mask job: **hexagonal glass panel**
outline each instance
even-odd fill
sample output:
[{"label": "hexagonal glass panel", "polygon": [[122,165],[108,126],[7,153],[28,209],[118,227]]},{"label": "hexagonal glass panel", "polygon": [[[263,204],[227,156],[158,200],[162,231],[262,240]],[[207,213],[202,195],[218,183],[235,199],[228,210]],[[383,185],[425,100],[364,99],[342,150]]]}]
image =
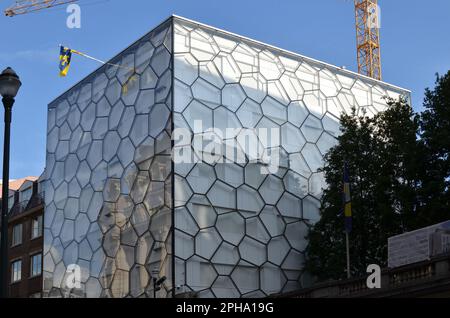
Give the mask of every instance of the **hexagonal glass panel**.
[{"label": "hexagonal glass panel", "polygon": [[302,207],[301,200],[286,192],[285,192],[279,201],[277,205],[278,208],[280,212],[283,216],[286,216],[296,218],[301,218],[302,216]]},{"label": "hexagonal glass panel", "polygon": [[236,190],[222,182],[216,181],[212,188],[211,188],[207,194],[208,198],[213,205],[219,207],[228,208],[232,208],[230,209],[236,208]]},{"label": "hexagonal glass panel", "polygon": [[217,88],[208,82],[202,79],[197,79],[192,86],[193,97],[199,101],[212,108],[215,108],[219,106],[221,101],[221,91]]},{"label": "hexagonal glass panel", "polygon": [[284,233],[285,228],[285,224],[283,221],[281,216],[275,207],[270,206],[266,206],[261,212],[259,216],[264,225],[268,232],[272,237],[280,235]]},{"label": "hexagonal glass panel", "polygon": [[219,163],[215,165],[215,173],[216,171],[217,178],[231,186],[236,188],[240,186],[244,181],[244,177],[243,168],[237,165],[238,164],[226,163]]},{"label": "hexagonal glass panel", "polygon": [[231,111],[235,112],[239,107],[245,99],[246,97],[244,92],[239,84],[227,84],[222,90],[222,104],[225,106]]},{"label": "hexagonal glass panel", "polygon": [[289,244],[284,236],[274,237],[269,243],[268,246],[268,260],[272,263],[276,265],[280,266],[286,257],[289,252],[291,248]]},{"label": "hexagonal glass panel", "polygon": [[291,170],[286,173],[286,174],[283,180],[284,181],[284,185],[287,191],[288,191],[292,194],[299,197],[303,197],[307,195],[308,193],[309,186],[308,179],[298,174]]},{"label": "hexagonal glass panel", "polygon": [[255,240],[248,237],[245,237],[243,241],[239,244],[239,249],[242,259],[248,262],[257,266],[261,265],[265,262],[267,257],[266,252],[266,248],[264,244],[260,243]]},{"label": "hexagonal glass panel", "polygon": [[287,118],[287,108],[283,105],[273,99],[273,98],[267,97],[261,105],[264,115],[265,116],[273,121],[278,124],[281,125],[286,122]]},{"label": "hexagonal glass panel", "polygon": [[208,228],[200,230],[195,239],[195,248],[196,254],[206,259],[210,259],[216,251],[220,244],[221,239],[217,231],[213,228]]},{"label": "hexagonal glass panel", "polygon": [[192,216],[198,225],[199,228],[205,228],[210,227],[215,225],[217,217],[216,213],[205,197],[197,195],[194,195],[191,199],[187,205],[187,207]]},{"label": "hexagonal glass panel", "polygon": [[245,91],[246,95],[251,98],[256,102],[261,103],[267,94],[267,81],[258,73],[253,73],[249,74],[243,74],[240,81],[242,87]]},{"label": "hexagonal glass panel", "polygon": [[224,52],[220,52],[214,59],[213,61],[215,65],[224,79],[228,83],[234,83],[239,81],[241,74],[239,67],[233,58],[230,54]]},{"label": "hexagonal glass panel", "polygon": [[200,62],[199,68],[200,76],[200,77],[204,79],[215,86],[219,88],[222,88],[225,84],[224,80],[223,80],[221,75],[213,62],[209,62]]},{"label": "hexagonal glass panel", "polygon": [[198,64],[197,60],[193,56],[189,54],[180,54],[182,55],[177,54],[174,58],[175,67],[174,76],[178,79],[184,83],[188,85],[192,85],[199,75]]},{"label": "hexagonal glass panel", "polygon": [[323,130],[321,122],[319,119],[311,115],[305,120],[301,128],[302,132],[305,137],[307,141],[314,143],[318,140]]},{"label": "hexagonal glass panel", "polygon": [[215,177],[214,173],[214,169],[206,163],[197,163],[193,169],[190,172],[187,178],[187,181],[193,190],[194,192],[204,194],[209,190],[214,182]]},{"label": "hexagonal glass panel", "polygon": [[259,212],[263,208],[264,204],[264,203],[257,191],[245,185],[242,185],[237,191],[237,207],[239,210]]},{"label": "hexagonal glass panel", "polygon": [[260,105],[256,103],[250,99],[246,99],[242,105],[237,112],[237,115],[244,128],[254,128],[262,117],[262,113]]},{"label": "hexagonal glass panel", "polygon": [[235,298],[240,297],[240,295],[239,291],[238,291],[230,278],[226,276],[219,276],[212,286],[212,290],[217,298]]},{"label": "hexagonal glass panel", "polygon": [[267,205],[268,204],[276,204],[283,192],[283,185],[282,181],[278,178],[272,175],[269,175],[265,180],[261,186],[259,190],[259,191],[263,198]]},{"label": "hexagonal glass panel", "polygon": [[237,266],[231,275],[232,279],[236,284],[241,293],[247,293],[259,289],[259,273],[257,268],[249,266]]},{"label": "hexagonal glass panel", "polygon": [[246,235],[250,236],[250,237],[259,241],[265,244],[270,240],[270,236],[265,226],[258,217],[254,217],[246,219]]},{"label": "hexagonal glass panel", "polygon": [[179,231],[175,231],[175,238],[177,242],[175,246],[175,254],[179,257],[186,260],[191,257],[194,253],[194,238],[186,234]]},{"label": "hexagonal glass panel", "polygon": [[238,245],[240,241],[241,241],[245,234],[245,224],[244,220],[240,214],[236,212],[232,212],[230,213],[222,214],[218,216],[216,227],[223,239],[234,245]]},{"label": "hexagonal glass panel", "polygon": [[289,244],[295,249],[298,251],[302,252],[306,249],[307,243],[307,236],[309,232],[309,228],[308,227],[305,223],[300,221],[300,222],[291,223],[286,226],[286,232],[285,234],[288,239]]}]

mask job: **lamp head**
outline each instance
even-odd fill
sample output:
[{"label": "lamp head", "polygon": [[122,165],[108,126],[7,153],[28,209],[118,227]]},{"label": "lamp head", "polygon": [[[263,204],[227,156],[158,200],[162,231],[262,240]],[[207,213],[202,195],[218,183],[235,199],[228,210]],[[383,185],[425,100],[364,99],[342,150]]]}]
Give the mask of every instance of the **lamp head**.
[{"label": "lamp head", "polygon": [[164,283],[165,280],[167,279],[166,276],[161,277],[159,280],[156,281],[156,285],[159,286]]},{"label": "lamp head", "polygon": [[3,98],[8,99],[14,99],[16,96],[22,84],[19,78],[19,77],[12,68],[8,67],[0,74],[0,94]]}]

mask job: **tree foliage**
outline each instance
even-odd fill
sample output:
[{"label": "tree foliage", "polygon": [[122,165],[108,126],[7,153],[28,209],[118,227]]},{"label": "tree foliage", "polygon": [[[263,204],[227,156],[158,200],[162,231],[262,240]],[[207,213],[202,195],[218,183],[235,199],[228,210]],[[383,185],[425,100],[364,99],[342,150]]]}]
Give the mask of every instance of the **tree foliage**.
[{"label": "tree foliage", "polygon": [[345,277],[346,262],[342,191],[343,187],[343,167],[345,161],[348,167],[351,187],[353,218],[353,230],[350,234],[351,248],[351,270],[353,275],[364,274],[368,264],[386,265],[387,253],[387,238],[412,228],[417,212],[417,199],[420,182],[420,154],[424,149],[416,139],[419,128],[419,118],[404,100],[395,101],[388,98],[386,111],[372,117],[357,115],[354,110],[352,114],[342,116],[340,120],[342,133],[338,140],[338,144],[329,151],[325,158],[326,162],[324,170],[325,178],[328,185],[322,200],[321,219],[313,228],[309,236],[310,242],[308,253],[307,269],[321,280],[330,279],[337,279]]},{"label": "tree foliage", "polygon": [[450,70],[447,74],[441,77],[437,75],[435,90],[426,89],[425,94],[424,106],[425,110],[421,115],[420,135],[422,144],[425,149],[424,158],[426,172],[423,177],[421,192],[422,213],[419,222],[423,224],[440,222],[450,219],[450,143]]},{"label": "tree foliage", "polygon": [[336,146],[327,153],[324,173],[328,187],[324,192],[321,210],[321,219],[311,230],[309,236],[310,241],[306,266],[307,270],[321,280],[345,278],[346,258],[343,206],[343,171],[344,161],[348,165],[352,194],[353,230],[350,234],[351,271],[353,275],[364,275],[368,265],[373,263],[385,266],[387,262],[387,240],[390,236],[445,221],[450,219],[450,72],[443,76],[437,75],[435,88],[425,90],[424,111],[416,115],[406,101],[387,99],[388,109],[372,117],[357,115],[354,110],[352,114],[342,116],[340,120],[342,133]]}]

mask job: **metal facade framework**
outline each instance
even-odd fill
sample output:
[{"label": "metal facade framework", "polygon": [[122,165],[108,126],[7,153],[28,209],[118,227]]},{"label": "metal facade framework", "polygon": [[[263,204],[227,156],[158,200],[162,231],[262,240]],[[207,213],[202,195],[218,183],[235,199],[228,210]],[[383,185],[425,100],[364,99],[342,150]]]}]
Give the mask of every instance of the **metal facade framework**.
[{"label": "metal facade framework", "polygon": [[357,49],[357,55],[358,71],[359,73],[378,80],[382,80],[380,44],[379,22],[379,15],[378,0],[355,0],[355,13],[356,27]]},{"label": "metal facade framework", "polygon": [[[324,154],[334,145],[339,134],[339,114],[355,109],[373,115],[386,107],[383,96],[409,95],[407,91],[347,71],[178,17],[172,17],[110,61],[136,70],[137,78],[128,85],[126,92],[121,88],[130,76],[126,70],[103,66],[51,103],[48,112],[47,172],[44,257],[44,287],[46,296],[113,297],[153,297],[152,277],[168,277],[157,296],[164,297],[193,291],[200,297],[258,297],[297,289],[310,283],[310,275],[303,270],[308,228],[319,219],[320,200],[325,183],[322,172]],[[194,143],[171,149],[174,130],[180,128],[193,132],[196,120],[203,122],[203,133],[210,128],[233,129],[274,128],[280,131],[280,159],[277,173],[262,174],[263,164],[248,157],[242,162],[211,163],[206,161],[178,163],[177,154],[186,150],[199,153]],[[81,289],[69,289],[66,284],[67,269],[72,263],[81,267]]]}]

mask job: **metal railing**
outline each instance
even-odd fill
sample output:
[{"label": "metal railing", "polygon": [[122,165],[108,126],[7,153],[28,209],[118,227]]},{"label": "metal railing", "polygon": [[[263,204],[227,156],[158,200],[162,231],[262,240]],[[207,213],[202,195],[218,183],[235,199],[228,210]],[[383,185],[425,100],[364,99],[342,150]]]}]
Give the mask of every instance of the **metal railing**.
[{"label": "metal railing", "polygon": [[10,210],[9,215],[11,217],[16,216],[24,212],[37,207],[44,204],[45,198],[45,192],[43,191],[34,195],[28,200],[23,202],[19,202],[14,205]]},{"label": "metal railing", "polygon": [[444,286],[450,293],[450,253],[446,253],[431,259],[432,260],[417,263],[393,269],[384,269],[381,274],[381,289],[369,289],[367,286],[367,277],[355,278],[349,280],[337,281],[332,281],[324,283],[320,283],[312,287],[285,294],[272,295],[276,297],[303,298],[329,298],[352,297],[388,297],[401,296],[411,292],[419,290],[424,295],[440,286]]}]

